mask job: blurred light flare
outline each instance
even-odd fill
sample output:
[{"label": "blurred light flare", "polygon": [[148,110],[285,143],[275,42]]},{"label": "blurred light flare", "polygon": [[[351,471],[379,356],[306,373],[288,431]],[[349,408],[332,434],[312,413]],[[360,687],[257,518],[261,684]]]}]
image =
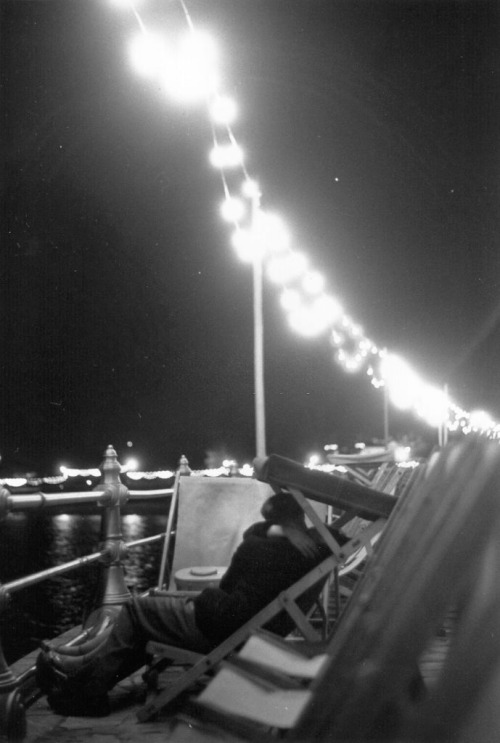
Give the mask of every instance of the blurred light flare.
[{"label": "blurred light flare", "polygon": [[217,124],[228,126],[234,122],[237,116],[237,107],[235,101],[227,96],[217,95],[209,106],[209,113],[212,121]]},{"label": "blurred light flare", "polygon": [[139,74],[143,76],[154,77],[160,76],[172,63],[172,57],[166,39],[159,34],[147,32],[142,32],[133,38],[129,46],[129,56],[132,67]]},{"label": "blurred light flare", "polygon": [[333,297],[327,294],[323,294],[315,299],[314,303],[315,311],[319,314],[323,315],[327,323],[331,324],[335,323],[342,313],[342,308],[339,302]]},{"label": "blurred light flare", "polygon": [[290,234],[283,219],[278,215],[259,210],[254,224],[254,228],[267,253],[280,253],[288,250],[290,245]]},{"label": "blurred light flare", "polygon": [[164,80],[169,93],[178,100],[184,102],[196,102],[207,98],[216,91],[218,83],[218,74],[216,69],[217,55],[215,43],[208,33],[200,31],[191,30],[181,38],[177,46],[175,58],[170,69],[167,70]]},{"label": "blurred light flare", "polygon": [[408,446],[397,446],[394,450],[394,459],[397,463],[409,461],[411,452],[411,448]]},{"label": "blurred light flare", "polygon": [[409,409],[415,402],[420,392],[421,382],[419,378],[416,374],[402,358],[393,354],[389,354],[381,359],[380,368],[380,375],[386,385],[392,403],[398,408],[404,410]]},{"label": "blurred light flare", "polygon": [[228,144],[216,144],[212,149],[209,156],[210,162],[215,168],[223,169],[236,167],[242,164],[244,160],[244,155],[242,149],[235,143],[230,143]]},{"label": "blurred light flare", "polygon": [[319,454],[315,453],[313,453],[309,455],[308,460],[305,466],[311,468],[312,468],[320,464],[322,460],[322,458]]},{"label": "blurred light flare", "polygon": [[138,470],[138,466],[139,466],[138,462],[136,458],[130,458],[126,460],[126,462],[122,465],[121,470],[121,472],[124,473]]},{"label": "blurred light flare", "polygon": [[245,216],[246,210],[245,205],[241,199],[231,197],[227,197],[222,203],[220,208],[220,212],[223,219],[228,222],[237,222]]},{"label": "blurred light flare", "polygon": [[469,424],[472,429],[479,431],[483,430],[487,430],[493,427],[493,420],[489,414],[482,410],[475,410],[470,412],[469,419]]},{"label": "blurred light flare", "polygon": [[319,272],[315,271],[308,271],[303,278],[302,283],[303,288],[305,292],[312,295],[321,293],[324,289],[325,285],[325,279]]},{"label": "blurred light flare", "polygon": [[252,263],[259,250],[259,246],[250,230],[242,228],[235,230],[231,238],[232,245],[239,259],[246,263]]},{"label": "blurred light flare", "polygon": [[290,283],[300,278],[302,274],[306,271],[308,262],[306,256],[301,253],[291,251],[287,254],[277,256],[272,258],[267,262],[266,273],[269,280],[277,284],[285,284]]},{"label": "blurred light flare", "polygon": [[164,86],[167,93],[179,103],[192,104],[205,101],[210,95],[213,90],[217,87],[219,80],[217,75],[208,71],[201,71],[191,63],[187,62],[181,63],[177,61],[164,74],[162,80]]},{"label": "blurred light flare", "polygon": [[332,316],[335,310],[335,301],[328,297],[321,297],[320,299],[307,305],[300,303],[290,312],[288,320],[291,327],[298,333],[306,337],[313,337],[321,334],[327,330],[331,324],[332,320]]},{"label": "blurred light flare", "polygon": [[300,307],[302,302],[300,294],[297,290],[289,289],[285,289],[282,293],[280,297],[280,303],[283,309],[290,311],[294,311]]},{"label": "blurred light flare", "polygon": [[446,393],[441,389],[425,384],[421,384],[418,398],[415,403],[415,409],[418,415],[422,418],[432,427],[436,428],[446,422],[448,417],[448,401]]},{"label": "blurred light flare", "polygon": [[257,181],[250,178],[246,178],[243,182],[241,189],[243,195],[252,200],[261,198],[261,192],[260,187]]}]

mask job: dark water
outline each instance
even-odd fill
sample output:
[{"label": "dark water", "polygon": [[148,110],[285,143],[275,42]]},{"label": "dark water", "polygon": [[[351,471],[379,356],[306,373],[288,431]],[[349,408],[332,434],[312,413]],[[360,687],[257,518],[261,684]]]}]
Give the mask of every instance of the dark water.
[{"label": "dark water", "polygon": [[[9,664],[37,647],[42,639],[50,639],[81,622],[87,608],[91,605],[98,583],[99,565],[92,565],[86,568],[73,571],[12,594],[10,604],[0,619],[0,631],[3,650]],[[96,551],[100,536],[100,516],[29,514],[11,514],[0,528],[0,581],[5,584],[10,581]],[[156,584],[162,552],[162,541],[130,550],[125,563],[126,570],[125,581],[130,590],[140,592]],[[166,516],[124,515],[122,519],[122,532],[126,542],[165,532]]]}]

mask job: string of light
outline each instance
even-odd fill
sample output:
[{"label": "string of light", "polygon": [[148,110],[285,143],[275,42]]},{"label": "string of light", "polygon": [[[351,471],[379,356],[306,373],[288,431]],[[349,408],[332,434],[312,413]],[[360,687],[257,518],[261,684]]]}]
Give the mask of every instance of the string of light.
[{"label": "string of light", "polygon": [[[5,486],[9,488],[18,488],[27,486],[34,487],[39,487],[43,485],[62,486],[69,483],[76,478],[85,478],[88,486],[95,486],[96,482],[101,480],[102,474],[98,468],[84,469],[72,468],[60,466],[61,474],[56,476],[44,477],[10,477],[0,479],[0,486]],[[190,476],[211,477],[253,477],[253,466],[244,463],[240,468],[234,460],[225,460],[220,467],[189,471]],[[172,480],[175,476],[175,472],[170,470],[146,471],[130,470],[126,463],[121,469],[121,474],[133,481],[139,481],[144,480],[149,481],[157,479],[164,480]]]},{"label": "string of light", "polygon": [[468,412],[452,401],[447,390],[428,383],[396,354],[372,341],[365,333],[364,329],[345,312],[339,299],[327,291],[324,277],[310,266],[307,255],[293,247],[291,236],[282,217],[262,208],[260,186],[249,174],[245,162],[245,153],[236,138],[232,127],[237,117],[237,106],[232,97],[223,92],[215,44],[207,34],[197,29],[183,0],[178,0],[187,24],[187,34],[175,38],[149,31],[136,6],[143,0],[110,0],[114,4],[130,10],[139,27],[139,36],[133,40],[130,50],[131,63],[137,72],[153,81],[156,88],[183,104],[200,103],[206,106],[212,133],[212,147],[209,154],[210,164],[220,172],[224,197],[220,207],[221,216],[232,228],[230,241],[239,258],[251,264],[258,256],[262,263],[267,280],[276,285],[280,304],[292,329],[305,337],[327,336],[334,359],[347,373],[366,373],[375,389],[385,388],[388,399],[396,408],[412,412],[433,427],[500,438],[500,426],[484,411]]}]

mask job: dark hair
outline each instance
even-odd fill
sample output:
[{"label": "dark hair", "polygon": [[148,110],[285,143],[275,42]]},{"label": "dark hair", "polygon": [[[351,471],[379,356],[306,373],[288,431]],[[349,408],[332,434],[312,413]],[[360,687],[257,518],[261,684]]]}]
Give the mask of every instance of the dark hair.
[{"label": "dark hair", "polygon": [[293,496],[285,492],[279,492],[269,497],[264,503],[261,509],[261,513],[266,521],[273,522],[278,524],[291,521],[304,521],[304,512]]}]

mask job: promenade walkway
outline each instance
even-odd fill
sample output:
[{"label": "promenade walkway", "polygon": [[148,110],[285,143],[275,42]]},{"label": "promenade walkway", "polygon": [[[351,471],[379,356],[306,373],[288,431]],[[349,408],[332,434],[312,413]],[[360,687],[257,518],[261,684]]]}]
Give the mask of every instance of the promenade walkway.
[{"label": "promenade walkway", "polygon": [[[142,679],[142,673],[138,672],[135,676],[125,680],[110,693],[112,712],[108,717],[96,718],[61,717],[52,713],[44,697],[40,698],[27,712],[28,731],[24,743],[164,743],[168,741],[175,743],[216,743],[223,740],[229,743],[237,740],[228,733],[212,733],[204,729],[190,727],[184,723],[178,723],[175,717],[164,712],[155,720],[140,724],[135,715],[144,702],[145,685]],[[436,636],[431,646],[421,660],[420,667],[426,684],[432,684],[442,667],[450,641],[453,627],[453,614],[448,619]],[[35,651],[12,666],[16,674],[34,665],[37,654]],[[172,682],[179,670],[171,669],[163,673],[160,680],[161,686]]]}]

